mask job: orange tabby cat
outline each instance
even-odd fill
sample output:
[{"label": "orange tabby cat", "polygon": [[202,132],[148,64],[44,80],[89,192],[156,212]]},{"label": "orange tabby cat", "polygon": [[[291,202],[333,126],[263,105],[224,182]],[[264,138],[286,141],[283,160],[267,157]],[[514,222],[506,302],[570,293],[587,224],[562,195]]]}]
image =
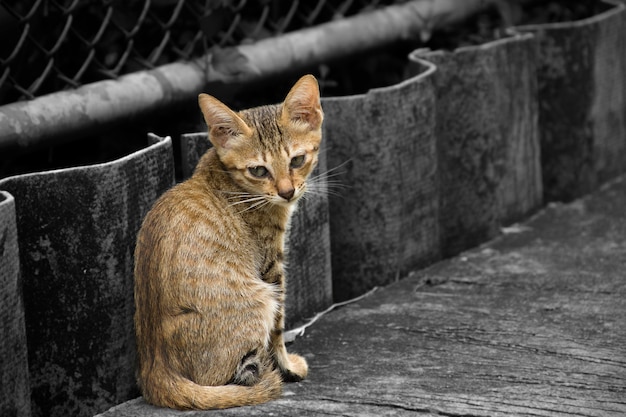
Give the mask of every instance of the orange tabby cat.
[{"label": "orange tabby cat", "polygon": [[295,84],[281,105],[264,106],[235,113],[215,98],[205,94],[199,95],[199,104],[209,129],[209,138],[213,146],[201,159],[192,177],[168,191],[158,200],[146,217],[139,233],[135,255],[135,322],[139,364],[138,381],[145,399],[152,404],[179,409],[214,409],[262,403],[281,396],[282,380],[297,381],[307,376],[308,367],[304,358],[286,351],[283,338],[285,286],[283,265],[285,261],[284,238],[296,202],[305,192],[307,178],[317,163],[323,117],[316,78],[307,74]]}]

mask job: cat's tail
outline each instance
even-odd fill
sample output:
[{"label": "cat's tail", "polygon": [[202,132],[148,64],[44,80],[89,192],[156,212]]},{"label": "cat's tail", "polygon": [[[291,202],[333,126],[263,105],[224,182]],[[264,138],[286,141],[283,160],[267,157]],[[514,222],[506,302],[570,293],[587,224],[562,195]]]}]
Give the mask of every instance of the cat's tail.
[{"label": "cat's tail", "polygon": [[167,381],[163,380],[159,381],[160,387],[143,387],[144,398],[149,402],[155,405],[183,410],[196,409],[200,410],[221,409],[265,403],[280,396],[282,392],[282,380],[277,369],[265,373],[256,385],[248,386],[232,384],[218,386],[205,386],[199,385],[190,380],[178,375]]}]

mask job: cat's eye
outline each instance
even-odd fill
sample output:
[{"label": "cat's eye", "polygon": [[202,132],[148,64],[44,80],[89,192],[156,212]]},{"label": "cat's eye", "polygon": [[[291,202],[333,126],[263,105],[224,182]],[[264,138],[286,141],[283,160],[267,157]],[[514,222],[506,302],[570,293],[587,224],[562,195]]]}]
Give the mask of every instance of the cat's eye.
[{"label": "cat's eye", "polygon": [[290,168],[299,168],[303,166],[305,161],[305,155],[300,155],[292,158],[290,162]]},{"label": "cat's eye", "polygon": [[257,166],[255,167],[249,167],[248,170],[251,175],[257,178],[263,178],[268,176],[269,172],[264,166]]}]

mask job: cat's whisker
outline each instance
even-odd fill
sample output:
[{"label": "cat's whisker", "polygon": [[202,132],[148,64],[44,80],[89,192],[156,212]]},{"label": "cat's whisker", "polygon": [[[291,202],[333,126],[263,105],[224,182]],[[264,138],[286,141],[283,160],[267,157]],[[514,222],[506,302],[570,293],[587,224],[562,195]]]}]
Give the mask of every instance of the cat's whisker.
[{"label": "cat's whisker", "polygon": [[316,195],[332,195],[341,197],[342,195],[341,191],[350,187],[336,178],[346,173],[343,169],[350,160],[317,175],[309,177],[307,181],[307,190]]},{"label": "cat's whisker", "polygon": [[[231,205],[239,204],[254,201],[260,199],[265,198],[265,196],[261,194],[255,194],[243,191],[232,191],[218,190],[223,194],[227,194],[226,199],[229,200]],[[231,202],[234,201],[234,203]]]},{"label": "cat's whisker", "polygon": [[310,177],[311,178],[308,179],[313,180],[321,178],[330,178],[342,175],[344,175],[347,171],[343,169],[347,164],[351,162],[351,158],[335,167],[331,168],[326,171]]},{"label": "cat's whisker", "polygon": [[332,188],[339,189],[343,189],[352,188],[348,185],[347,185],[341,181],[335,180],[316,179],[312,181],[310,180],[306,181],[308,186],[319,187]]},{"label": "cat's whisker", "polygon": [[266,197],[261,195],[262,196],[256,196],[245,199],[239,201],[231,202],[230,205],[233,206],[246,203],[256,203],[266,201]]},{"label": "cat's whisker", "polygon": [[324,173],[314,176],[309,177],[307,181],[311,182],[316,182],[323,181],[327,180],[336,181],[335,177],[340,177],[338,176],[343,175],[343,172],[339,172],[337,173],[331,173],[333,174]]},{"label": "cat's whisker", "polygon": [[244,213],[250,211],[257,210],[262,208],[271,203],[269,202],[271,201],[267,200],[264,196],[264,198],[259,201],[258,201],[246,208],[238,212],[239,214]]},{"label": "cat's whisker", "polygon": [[314,179],[309,178],[307,181],[307,186],[338,189],[350,188],[351,187],[343,182],[344,181],[339,180],[323,178],[312,178]]},{"label": "cat's whisker", "polygon": [[329,180],[322,178],[312,179],[307,180],[307,187],[318,189],[328,189],[339,190],[351,188],[350,186],[338,180]]},{"label": "cat's whisker", "polygon": [[304,195],[305,198],[308,194],[314,196],[318,196],[322,197],[327,196],[332,196],[341,197],[344,195],[341,193],[333,190],[323,189],[309,189]]},{"label": "cat's whisker", "polygon": [[239,195],[236,195],[227,197],[228,200],[232,200],[245,199],[251,198],[262,197],[262,195],[252,194],[243,194]]},{"label": "cat's whisker", "polygon": [[327,171],[319,174],[313,177],[320,177],[322,176],[327,178],[331,178],[347,174],[349,172],[346,170],[342,169],[341,170],[342,166],[338,166]]},{"label": "cat's whisker", "polygon": [[226,199],[230,201],[237,200],[243,198],[245,198],[256,197],[260,195],[248,193],[242,193],[240,194],[236,194],[228,195],[227,194]]},{"label": "cat's whisker", "polygon": [[337,181],[320,181],[307,182],[307,190],[305,194],[309,193],[313,195],[320,196],[328,196],[343,197],[344,195],[343,190],[350,188],[350,187],[344,184]]},{"label": "cat's whisker", "polygon": [[260,194],[254,194],[246,192],[230,191],[222,191],[223,193],[228,194],[233,194],[227,197],[230,206],[235,206],[243,204],[250,204],[249,206],[239,211],[238,210],[238,214],[260,209],[270,203],[266,195]]}]

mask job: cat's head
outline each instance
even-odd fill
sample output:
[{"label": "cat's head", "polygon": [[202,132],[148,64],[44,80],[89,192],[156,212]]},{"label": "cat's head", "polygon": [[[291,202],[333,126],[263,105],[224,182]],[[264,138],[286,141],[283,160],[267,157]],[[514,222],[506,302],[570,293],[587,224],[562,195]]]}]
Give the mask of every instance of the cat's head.
[{"label": "cat's head", "polygon": [[218,100],[206,94],[199,94],[199,104],[209,129],[209,138],[216,150],[220,160],[229,172],[234,181],[250,194],[256,196],[264,196],[270,203],[282,205],[291,204],[304,194],[306,186],[306,180],[317,163],[320,144],[323,115],[320,100],[318,83],[313,75],[305,75],[292,87],[283,104],[253,108],[236,113]]}]

